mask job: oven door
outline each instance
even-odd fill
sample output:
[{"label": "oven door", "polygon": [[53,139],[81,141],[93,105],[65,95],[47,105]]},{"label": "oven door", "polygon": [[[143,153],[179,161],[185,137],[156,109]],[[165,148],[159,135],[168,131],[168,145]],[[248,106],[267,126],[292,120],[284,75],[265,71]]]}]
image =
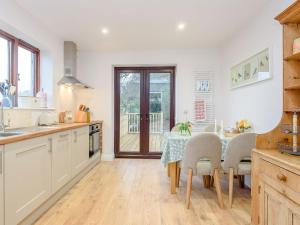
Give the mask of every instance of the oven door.
[{"label": "oven door", "polygon": [[99,151],[100,147],[100,139],[99,132],[96,132],[92,134],[92,150],[94,154],[96,152]]}]

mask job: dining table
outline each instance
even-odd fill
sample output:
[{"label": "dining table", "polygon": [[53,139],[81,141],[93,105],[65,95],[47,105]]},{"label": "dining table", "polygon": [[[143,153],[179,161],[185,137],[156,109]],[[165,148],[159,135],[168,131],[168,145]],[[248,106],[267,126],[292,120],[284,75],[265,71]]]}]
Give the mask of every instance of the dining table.
[{"label": "dining table", "polygon": [[[181,160],[182,160],[184,151],[186,144],[190,138],[196,135],[203,133],[210,133],[208,132],[192,132],[191,135],[186,134],[182,134],[179,132],[168,132],[164,134],[164,136],[161,145],[161,153],[162,151],[161,161],[164,166],[168,168],[168,175],[170,178],[170,188],[171,194],[176,194],[176,185],[177,187],[176,181],[179,174],[177,169]],[[228,143],[233,139],[235,135],[228,137],[223,134],[215,133],[219,136],[222,143],[222,147],[221,160],[224,160],[225,155]]]}]

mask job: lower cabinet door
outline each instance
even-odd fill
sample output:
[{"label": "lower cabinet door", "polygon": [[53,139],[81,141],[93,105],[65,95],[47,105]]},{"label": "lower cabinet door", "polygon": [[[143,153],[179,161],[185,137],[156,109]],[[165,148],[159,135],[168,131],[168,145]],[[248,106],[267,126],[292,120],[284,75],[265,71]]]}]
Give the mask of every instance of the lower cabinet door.
[{"label": "lower cabinet door", "polygon": [[37,138],[6,145],[4,147],[4,156],[5,160],[4,171],[5,199],[5,225],[13,225],[17,224],[43,203],[51,195],[51,162],[50,143],[46,135],[45,137]]},{"label": "lower cabinet door", "polygon": [[71,156],[70,152],[71,142],[71,136],[69,131],[65,131],[67,132],[61,132],[54,135],[53,136],[51,147],[52,151],[52,192],[54,193],[57,191],[67,183],[70,181],[71,177]]},{"label": "lower cabinet door", "polygon": [[3,161],[4,159],[3,154],[4,154],[3,150],[3,146],[0,146],[0,225],[4,225],[4,186],[3,175],[4,167],[3,169],[4,164]]},{"label": "lower cabinet door", "polygon": [[289,213],[289,217],[288,221],[289,220],[288,224],[291,225],[300,225],[300,212],[299,207],[298,205],[298,209],[294,210],[290,210]]},{"label": "lower cabinet door", "polygon": [[74,177],[80,173],[88,164],[89,156],[89,128],[88,126],[86,127],[80,128],[73,131],[72,132],[71,158],[72,162],[72,177]]},{"label": "lower cabinet door", "polygon": [[287,207],[287,201],[288,201],[285,197],[270,186],[269,185],[265,183],[261,183],[260,202],[260,215],[259,224],[262,225],[288,225],[288,215],[289,211]]}]

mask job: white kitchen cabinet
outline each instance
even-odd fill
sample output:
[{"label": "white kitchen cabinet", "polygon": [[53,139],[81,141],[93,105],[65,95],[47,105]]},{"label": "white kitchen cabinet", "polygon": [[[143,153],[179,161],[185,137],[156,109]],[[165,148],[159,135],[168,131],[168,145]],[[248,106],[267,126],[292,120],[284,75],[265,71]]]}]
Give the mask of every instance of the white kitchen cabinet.
[{"label": "white kitchen cabinet", "polygon": [[80,173],[88,164],[89,158],[89,127],[84,127],[72,131],[71,149],[72,173],[72,177],[74,177]]},{"label": "white kitchen cabinet", "polygon": [[4,159],[3,154],[4,154],[3,150],[3,146],[0,146],[0,225],[4,225],[4,186],[3,175],[4,169],[3,171],[4,163]]},{"label": "white kitchen cabinet", "polygon": [[4,166],[5,205],[5,225],[12,225],[17,224],[43,203],[43,202],[47,200],[51,193],[51,157],[49,137],[45,136],[43,137],[35,138],[28,140],[9,144],[4,146],[4,157],[5,161]]},{"label": "white kitchen cabinet", "polygon": [[70,131],[64,131],[66,132],[61,132],[53,135],[52,142],[51,141],[52,157],[52,192],[54,193],[57,191],[67,183],[71,178],[71,138]]}]

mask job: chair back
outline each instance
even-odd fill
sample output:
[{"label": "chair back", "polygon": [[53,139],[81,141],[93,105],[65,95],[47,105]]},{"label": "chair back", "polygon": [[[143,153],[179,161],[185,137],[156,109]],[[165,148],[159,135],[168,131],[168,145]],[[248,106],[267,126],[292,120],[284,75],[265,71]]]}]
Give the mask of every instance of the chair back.
[{"label": "chair back", "polygon": [[222,144],[220,138],[215,134],[211,133],[202,133],[204,134],[199,134],[189,139],[187,143],[184,151],[182,167],[183,171],[187,173],[190,168],[193,169],[193,173],[196,174],[197,172],[197,163],[202,159],[206,159],[210,160],[211,165],[211,169],[213,170],[220,167],[221,158],[221,154]]},{"label": "chair back", "polygon": [[224,170],[229,170],[227,169],[232,168],[236,171],[241,160],[246,157],[251,157],[251,153],[252,149],[254,149],[256,145],[256,134],[254,133],[244,133],[235,137],[229,142],[227,147],[226,149],[223,167]]},{"label": "chair back", "polygon": [[213,124],[211,124],[209,125],[204,128],[204,132],[216,132],[220,131],[221,128],[218,124],[216,128],[218,129],[215,131],[215,125]]}]

